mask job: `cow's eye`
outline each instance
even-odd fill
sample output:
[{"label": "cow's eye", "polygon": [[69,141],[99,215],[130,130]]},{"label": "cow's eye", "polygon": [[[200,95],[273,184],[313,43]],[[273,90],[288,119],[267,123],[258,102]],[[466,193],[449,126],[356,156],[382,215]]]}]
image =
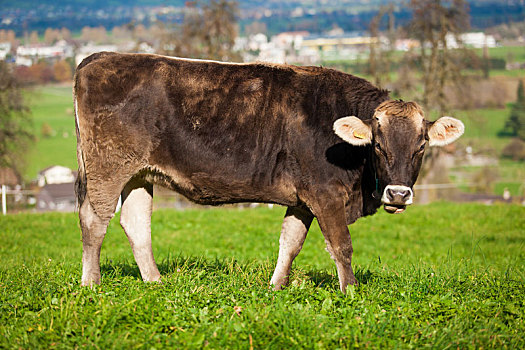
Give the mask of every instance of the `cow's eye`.
[{"label": "cow's eye", "polygon": [[383,154],[384,155],[386,155],[386,153],[381,147],[379,143],[376,143],[375,146],[376,151]]},{"label": "cow's eye", "polygon": [[425,149],[425,144],[426,143],[422,144],[420,148],[414,153],[414,157],[418,155],[419,154],[423,153]]}]

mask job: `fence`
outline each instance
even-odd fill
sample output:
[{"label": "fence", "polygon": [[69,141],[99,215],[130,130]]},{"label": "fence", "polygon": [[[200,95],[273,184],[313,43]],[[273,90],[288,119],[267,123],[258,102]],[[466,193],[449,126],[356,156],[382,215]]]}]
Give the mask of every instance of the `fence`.
[{"label": "fence", "polygon": [[13,189],[8,189],[6,185],[1,185],[0,190],[1,194],[1,198],[2,214],[5,215],[7,214],[7,206],[8,200],[7,195],[11,195],[15,196],[15,203],[17,200],[21,200],[25,197],[26,199],[31,198],[36,198],[38,192],[33,190],[25,190],[17,189],[11,190]]},{"label": "fence", "polygon": [[[184,209],[190,207],[197,206],[180,195],[168,190],[158,188],[154,196],[157,201],[157,207],[169,207],[177,209]],[[1,198],[2,214],[7,215],[7,195],[11,195],[15,196],[13,203],[19,202],[32,204],[36,204],[36,199],[39,192],[34,190],[9,189],[3,184],[0,189],[1,193]],[[474,186],[474,183],[464,183],[460,184],[448,183],[442,184],[418,184],[413,187],[418,191],[418,197],[420,200],[429,196],[424,193],[430,191],[441,193],[456,190],[460,187],[467,188]],[[484,202],[502,200],[512,202],[502,196],[487,195],[486,200],[482,197],[469,196],[461,192],[460,195],[453,198],[444,198],[440,197],[440,199],[444,199],[464,201],[480,201]],[[514,200],[522,201],[525,199],[515,197]],[[33,203],[27,198],[35,198]],[[428,202],[433,200],[423,200],[423,202]],[[25,196],[26,201],[22,200]]]}]

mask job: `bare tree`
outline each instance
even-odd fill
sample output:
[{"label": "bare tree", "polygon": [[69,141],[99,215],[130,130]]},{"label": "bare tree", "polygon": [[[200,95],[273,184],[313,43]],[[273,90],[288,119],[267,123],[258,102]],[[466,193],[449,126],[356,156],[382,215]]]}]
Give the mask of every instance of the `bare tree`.
[{"label": "bare tree", "polygon": [[267,32],[267,25],[263,22],[259,22],[255,21],[248,25],[246,25],[244,29],[247,36],[253,35],[261,33],[266,34]]},{"label": "bare tree", "polygon": [[[439,116],[444,115],[449,109],[450,104],[447,102],[445,93],[447,88],[451,86],[460,87],[465,83],[462,74],[464,52],[460,34],[467,30],[469,25],[469,8],[466,0],[410,0],[409,6],[412,10],[413,17],[407,29],[411,36],[419,42],[419,55],[405,61],[412,62],[412,68],[420,71],[421,75],[422,95],[419,99],[422,105],[428,110],[436,110]],[[449,181],[447,168],[443,163],[442,150],[434,148],[425,154],[425,161],[419,177],[419,183],[437,183]],[[436,199],[437,193],[426,192],[427,200]],[[416,52],[411,52],[407,55],[412,55]],[[403,79],[402,75],[399,79]]]},{"label": "bare tree", "polygon": [[238,31],[236,24],[236,17],[238,10],[238,6],[236,1],[222,0],[210,0],[209,4],[203,6],[204,24],[204,46],[207,57],[220,60],[227,61],[234,59],[233,51],[234,41]]},{"label": "bare tree", "polygon": [[[393,4],[381,6],[379,12],[372,20],[369,26],[371,37],[376,39],[371,41],[370,46],[369,69],[376,85],[381,86],[390,81],[390,76],[393,54],[395,48],[396,32],[395,28],[394,7]],[[380,23],[386,14],[388,19],[387,40],[386,50],[381,44],[381,40]]]},{"label": "bare tree", "polygon": [[19,175],[24,165],[23,160],[27,149],[33,138],[32,131],[32,119],[28,108],[24,102],[20,86],[12,71],[11,67],[4,61],[0,61],[0,168],[11,168]]},{"label": "bare tree", "polygon": [[165,54],[187,57],[213,59],[228,61],[238,59],[237,55],[233,52],[234,40],[237,35],[236,17],[238,10],[238,6],[236,1],[224,0],[210,0],[209,3],[192,2],[188,2],[186,6],[184,20],[182,26],[176,27],[166,27],[164,39],[161,45],[161,51]]},{"label": "bare tree", "polygon": [[461,81],[461,49],[450,50],[449,43],[453,39],[457,45],[461,46],[460,34],[464,32],[469,26],[469,7],[466,0],[411,0],[409,4],[413,12],[413,18],[410,24],[411,31],[420,43],[420,61],[423,78],[423,90],[422,103],[428,108],[435,107],[442,115],[447,109],[447,104],[445,98],[445,84],[450,83],[457,83]]},{"label": "bare tree", "polygon": [[37,44],[39,43],[39,39],[38,32],[36,31],[32,31],[29,38],[29,43],[32,44]]}]

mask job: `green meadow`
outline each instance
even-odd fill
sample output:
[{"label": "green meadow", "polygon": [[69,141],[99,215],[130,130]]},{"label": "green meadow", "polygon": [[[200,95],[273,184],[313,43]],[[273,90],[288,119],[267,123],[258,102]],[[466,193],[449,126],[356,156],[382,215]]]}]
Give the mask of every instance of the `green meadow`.
[{"label": "green meadow", "polygon": [[383,212],[360,220],[350,227],[354,246],[354,269],[360,284],[344,295],[339,291],[335,267],[326,251],[322,235],[315,221],[293,268],[290,286],[279,293],[269,290],[268,286],[277,256],[280,225],[285,208],[187,210],[183,211],[161,210],[153,213],[153,250],[164,280],[161,284],[142,282],[125,235],[118,224],[118,216],[112,220],[102,250],[102,284],[93,288],[80,287],[82,242],[76,214],[18,214],[0,218],[1,241],[0,250],[0,349],[62,349],[83,348],[106,349],[139,348],[279,349],[290,348],[340,349],[353,348],[463,348],[500,348],[519,349],[525,346],[525,208],[519,206],[436,203],[431,205],[410,207],[403,215],[389,215]]},{"label": "green meadow", "polygon": [[[74,110],[71,86],[42,86],[33,89],[26,93],[26,98],[32,113],[35,138],[35,142],[32,146],[28,155],[27,166],[24,175],[25,180],[29,180],[34,179],[40,170],[52,165],[60,165],[75,169],[77,168],[76,153],[76,142]],[[44,123],[50,127],[49,134],[42,133]]]}]

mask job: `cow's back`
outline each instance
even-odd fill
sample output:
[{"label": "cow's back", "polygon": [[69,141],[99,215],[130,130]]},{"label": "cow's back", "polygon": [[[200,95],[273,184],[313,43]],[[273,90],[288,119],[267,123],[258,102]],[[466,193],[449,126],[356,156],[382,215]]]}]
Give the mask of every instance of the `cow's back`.
[{"label": "cow's back", "polygon": [[290,126],[299,125],[305,114],[296,110],[297,100],[294,77],[298,74],[291,69],[265,65],[237,65],[166,58],[161,56],[102,53],[86,59],[77,70],[75,91],[79,110],[79,127],[84,151],[88,153],[85,162],[96,172],[105,172],[109,177],[116,167],[122,167],[122,160],[127,161],[126,166],[150,172],[151,180],[180,191],[195,201],[208,203],[251,200],[271,201],[282,196],[285,202],[296,200],[288,167],[294,164],[290,150]]}]

